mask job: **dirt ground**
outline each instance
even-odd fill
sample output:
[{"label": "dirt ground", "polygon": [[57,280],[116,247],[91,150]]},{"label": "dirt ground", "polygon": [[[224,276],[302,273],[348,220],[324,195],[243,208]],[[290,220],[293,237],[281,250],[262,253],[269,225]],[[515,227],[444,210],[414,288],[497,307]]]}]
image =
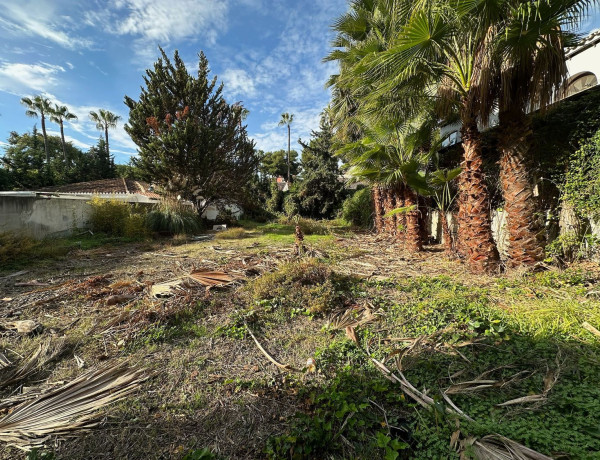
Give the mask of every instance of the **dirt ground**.
[{"label": "dirt ground", "polygon": [[[34,333],[25,335],[6,328],[0,332],[0,349],[9,360],[18,363],[43,343],[51,342],[60,351],[16,387],[5,388],[3,396],[15,395],[30,388],[47,388],[73,379],[91,368],[124,361],[146,370],[149,379],[132,396],[101,410],[102,418],[98,429],[50,440],[48,445],[59,459],[162,459],[181,458],[189,450],[207,447],[228,458],[263,458],[266,439],[283,431],[289,418],[306,404],[298,398],[298,386],[325,378],[321,373],[305,373],[290,383],[290,375],[271,363],[241,327],[237,330],[231,319],[249,300],[243,293],[246,283],[294,257],[291,237],[276,239],[251,231],[244,239],[121,244],[71,252],[65,259],[30,264],[17,272],[0,272],[0,325],[20,320],[34,320],[42,326]],[[326,258],[336,273],[377,280],[443,275],[479,287],[494,282],[492,277],[470,275],[462,263],[447,258],[439,247],[429,247],[419,256],[409,256],[391,242],[366,234],[341,233],[307,238],[307,245],[316,256]],[[299,315],[288,321],[281,321],[256,336],[275,360],[301,369],[318,348],[327,344],[331,336],[323,329],[326,319]],[[233,285],[209,290],[191,283],[167,298],[152,298],[151,285],[187,275],[194,269],[221,270],[237,278]],[[20,450],[2,444],[0,459],[26,458]]]}]

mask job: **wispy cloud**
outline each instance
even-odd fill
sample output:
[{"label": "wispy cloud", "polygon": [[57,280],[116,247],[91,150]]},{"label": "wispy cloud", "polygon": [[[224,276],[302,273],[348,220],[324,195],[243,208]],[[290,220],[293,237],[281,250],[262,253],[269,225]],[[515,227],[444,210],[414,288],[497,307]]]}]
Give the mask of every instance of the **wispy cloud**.
[{"label": "wispy cloud", "polygon": [[[0,11],[0,23],[4,29],[10,32],[32,36],[37,36],[68,49],[75,49],[88,48],[93,44],[91,40],[73,35],[64,30],[64,25],[70,23],[69,18],[62,15],[58,10],[60,2],[45,0],[26,0],[17,2],[4,2],[3,8]],[[58,24],[56,21],[60,19],[62,23]]]},{"label": "wispy cloud", "polygon": [[29,64],[20,63],[0,62],[0,91],[4,91],[10,93],[20,95],[30,90],[38,91],[42,91],[56,85],[59,82],[58,75],[66,70],[62,66],[45,63]]},{"label": "wispy cloud", "polygon": [[198,36],[202,36],[210,42],[214,42],[219,32],[226,30],[227,22],[228,2],[223,0],[219,1],[173,0],[162,2],[154,0],[116,0],[112,3],[118,11],[126,11],[126,16],[118,21],[113,30],[120,34],[137,35],[154,42],[164,42]]},{"label": "wispy cloud", "polygon": [[256,96],[257,92],[256,83],[254,79],[243,69],[226,69],[220,77],[224,83],[226,92],[234,96],[239,96],[252,98]]}]

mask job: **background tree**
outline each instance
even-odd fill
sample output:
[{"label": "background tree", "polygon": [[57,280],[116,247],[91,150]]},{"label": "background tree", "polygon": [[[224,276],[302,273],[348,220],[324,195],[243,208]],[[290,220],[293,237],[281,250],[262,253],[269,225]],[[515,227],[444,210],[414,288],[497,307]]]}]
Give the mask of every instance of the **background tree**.
[{"label": "background tree", "polygon": [[300,180],[296,182],[295,193],[300,214],[307,217],[325,219],[332,218],[341,205],[344,191],[344,183],[340,180],[342,175],[338,165],[338,159],[333,156],[332,128],[327,114],[322,113],[319,131],[312,131],[311,138],[308,144],[298,140],[303,147],[302,158],[302,172]]},{"label": "background tree", "polygon": [[10,133],[4,155],[0,157],[0,162],[10,180],[10,189],[25,190],[34,190],[38,188],[114,177],[114,163],[108,158],[104,144],[104,140],[100,139],[99,144],[93,147],[86,153],[75,147],[69,142],[65,142],[64,149],[70,161],[67,165],[63,159],[63,146],[61,136],[47,136],[47,146],[49,154],[49,162],[45,162],[45,153],[43,137],[34,126],[33,132],[21,134],[14,132]]},{"label": "background tree", "polygon": [[54,103],[54,107],[50,114],[50,118],[52,122],[57,123],[60,127],[60,131],[62,144],[63,154],[63,160],[68,161],[66,153],[64,133],[64,121],[74,120],[78,118],[76,115],[70,112],[66,106],[60,106]]},{"label": "background tree", "polygon": [[106,152],[110,157],[109,145],[109,141],[108,132],[109,128],[116,128],[117,124],[121,117],[107,110],[99,109],[98,112],[92,111],[90,113],[90,119],[95,123],[98,130],[104,131],[105,136],[105,140]]},{"label": "background tree", "polygon": [[[260,161],[259,169],[262,174],[271,178],[282,177],[286,177],[288,166],[287,155],[285,150],[278,150],[271,152],[263,152]],[[291,150],[289,154],[290,162],[290,170],[292,175],[297,175],[300,171],[300,164],[298,160],[299,155],[295,150]]]},{"label": "background tree", "polygon": [[138,102],[127,96],[124,103],[129,107],[129,119],[125,128],[139,149],[139,158],[134,162],[147,178],[158,183],[168,191],[197,203],[200,213],[209,204],[223,200],[241,202],[244,198],[244,187],[255,173],[258,161],[253,142],[248,139],[244,126],[240,128],[241,112],[238,107],[228,104],[222,95],[223,85],[218,86],[216,77],[210,79],[208,59],[200,52],[197,76],[190,75],[176,50],[172,62],[161,48],[161,56],[144,77],[144,82]]},{"label": "background tree", "polygon": [[46,122],[46,117],[52,113],[52,109],[50,100],[40,95],[36,95],[33,99],[26,97],[21,98],[21,103],[27,107],[26,115],[30,117],[36,118],[39,116],[41,120],[42,132],[44,143],[44,147],[46,163],[49,163],[50,159],[48,148],[46,127],[45,120]]},{"label": "background tree", "polygon": [[287,182],[290,183],[290,163],[291,141],[291,125],[294,119],[294,114],[290,114],[286,112],[281,115],[281,118],[278,124],[280,126],[287,126],[288,134],[288,154],[287,161],[288,165],[287,178]]}]

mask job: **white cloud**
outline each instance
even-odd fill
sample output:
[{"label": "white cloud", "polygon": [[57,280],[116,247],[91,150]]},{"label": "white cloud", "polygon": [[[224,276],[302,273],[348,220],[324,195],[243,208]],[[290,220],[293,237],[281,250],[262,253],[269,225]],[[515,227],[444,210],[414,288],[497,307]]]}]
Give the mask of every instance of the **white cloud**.
[{"label": "white cloud", "polygon": [[256,83],[246,71],[241,69],[226,69],[220,77],[224,83],[225,92],[235,96],[240,96],[253,98],[257,95]]},{"label": "white cloud", "polygon": [[6,62],[0,62],[0,90],[15,94],[21,94],[29,90],[42,91],[54,86],[58,83],[58,74],[65,71],[63,67],[42,62],[37,64],[12,63]]},{"label": "white cloud", "polygon": [[128,15],[117,23],[114,29],[118,34],[128,34],[141,36],[148,40],[155,42],[161,41],[166,42],[201,35],[211,43],[215,42],[219,32],[225,30],[227,23],[228,2],[223,0],[218,1],[208,0],[172,0],[164,2],[153,0],[115,0],[112,5],[118,10],[125,10]]},{"label": "white cloud", "polygon": [[[66,48],[71,49],[89,48],[92,44],[90,40],[68,34],[61,28],[66,24],[70,23],[70,18],[60,15],[59,9],[61,6],[56,1],[40,0],[22,0],[18,2],[4,2],[3,8],[0,13],[0,22],[4,24],[5,28],[19,34],[25,34],[31,36],[37,36]],[[60,20],[60,24],[55,23]]]}]

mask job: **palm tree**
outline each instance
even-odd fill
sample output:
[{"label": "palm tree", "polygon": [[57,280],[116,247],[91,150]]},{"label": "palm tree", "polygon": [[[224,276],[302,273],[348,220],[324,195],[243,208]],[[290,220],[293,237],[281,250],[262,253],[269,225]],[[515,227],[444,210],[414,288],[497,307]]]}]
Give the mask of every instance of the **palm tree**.
[{"label": "palm tree", "polygon": [[[429,133],[420,126],[414,124],[406,124],[402,126],[387,124],[378,121],[371,125],[365,124],[360,128],[364,135],[359,141],[347,144],[339,150],[338,154],[345,157],[350,167],[348,174],[374,184],[376,198],[383,201],[384,217],[387,221],[386,230],[390,233],[397,233],[398,239],[404,243],[410,251],[416,252],[422,249],[423,242],[420,229],[420,213],[417,195],[428,195],[430,191],[425,173],[425,167],[429,159],[429,151],[424,151],[423,133]],[[380,199],[379,194],[383,195]]]},{"label": "palm tree", "polygon": [[433,2],[422,4],[400,28],[395,39],[387,50],[371,54],[356,68],[375,88],[369,92],[368,98],[376,100],[408,87],[418,97],[436,99],[440,113],[458,112],[462,125],[461,129],[463,148],[462,174],[459,179],[459,243],[473,271],[494,271],[499,265],[499,255],[492,237],[489,197],[483,169],[482,146],[478,123],[482,121],[481,114],[482,101],[486,101],[486,87],[481,78],[488,64],[489,47],[488,42],[493,35],[490,28],[480,26],[474,17],[469,17],[469,21],[455,12],[461,10],[462,3],[473,4],[468,0],[455,0],[452,6],[443,2],[433,7]]},{"label": "palm tree", "polygon": [[65,146],[64,129],[64,120],[73,120],[78,119],[76,115],[70,112],[66,106],[60,106],[57,104],[55,104],[50,115],[50,118],[52,122],[59,124],[60,128],[61,138],[63,153],[63,158],[65,162],[67,162],[67,158]]},{"label": "palm tree", "polygon": [[448,223],[447,214],[456,197],[451,188],[451,184],[462,172],[461,168],[455,168],[451,170],[443,169],[439,169],[431,173],[429,181],[433,189],[433,195],[439,212],[445,249],[447,254],[451,254],[454,249],[454,245],[453,236]]},{"label": "palm tree", "polygon": [[28,116],[34,118],[40,117],[41,121],[46,161],[46,165],[50,161],[49,157],[47,137],[45,120],[46,122],[46,116],[52,113],[52,107],[49,99],[45,98],[41,95],[36,95],[33,99],[26,97],[21,98],[21,103],[27,107],[26,114]]},{"label": "palm tree", "polygon": [[287,164],[288,168],[287,175],[287,182],[290,183],[290,162],[291,140],[291,125],[294,119],[294,114],[290,114],[286,112],[281,115],[282,116],[277,126],[287,126],[288,132],[288,141]]},{"label": "palm tree", "polygon": [[532,159],[530,153],[532,142],[531,120],[526,113],[539,109],[543,109],[559,97],[566,82],[567,74],[565,48],[576,43],[576,37],[572,31],[581,21],[587,9],[594,2],[587,0],[564,0],[521,3],[515,0],[504,0],[499,3],[497,22],[501,25],[495,41],[495,66],[489,79],[495,83],[495,93],[498,98],[499,122],[500,177],[504,196],[509,241],[507,265],[512,267],[533,265],[543,259],[544,232],[537,210],[531,166]]},{"label": "palm tree", "polygon": [[121,117],[107,110],[101,109],[100,108],[98,112],[90,111],[90,119],[95,123],[98,130],[104,131],[107,152],[107,156],[111,157],[109,151],[108,130],[110,128],[117,128],[117,123],[121,118]]}]

